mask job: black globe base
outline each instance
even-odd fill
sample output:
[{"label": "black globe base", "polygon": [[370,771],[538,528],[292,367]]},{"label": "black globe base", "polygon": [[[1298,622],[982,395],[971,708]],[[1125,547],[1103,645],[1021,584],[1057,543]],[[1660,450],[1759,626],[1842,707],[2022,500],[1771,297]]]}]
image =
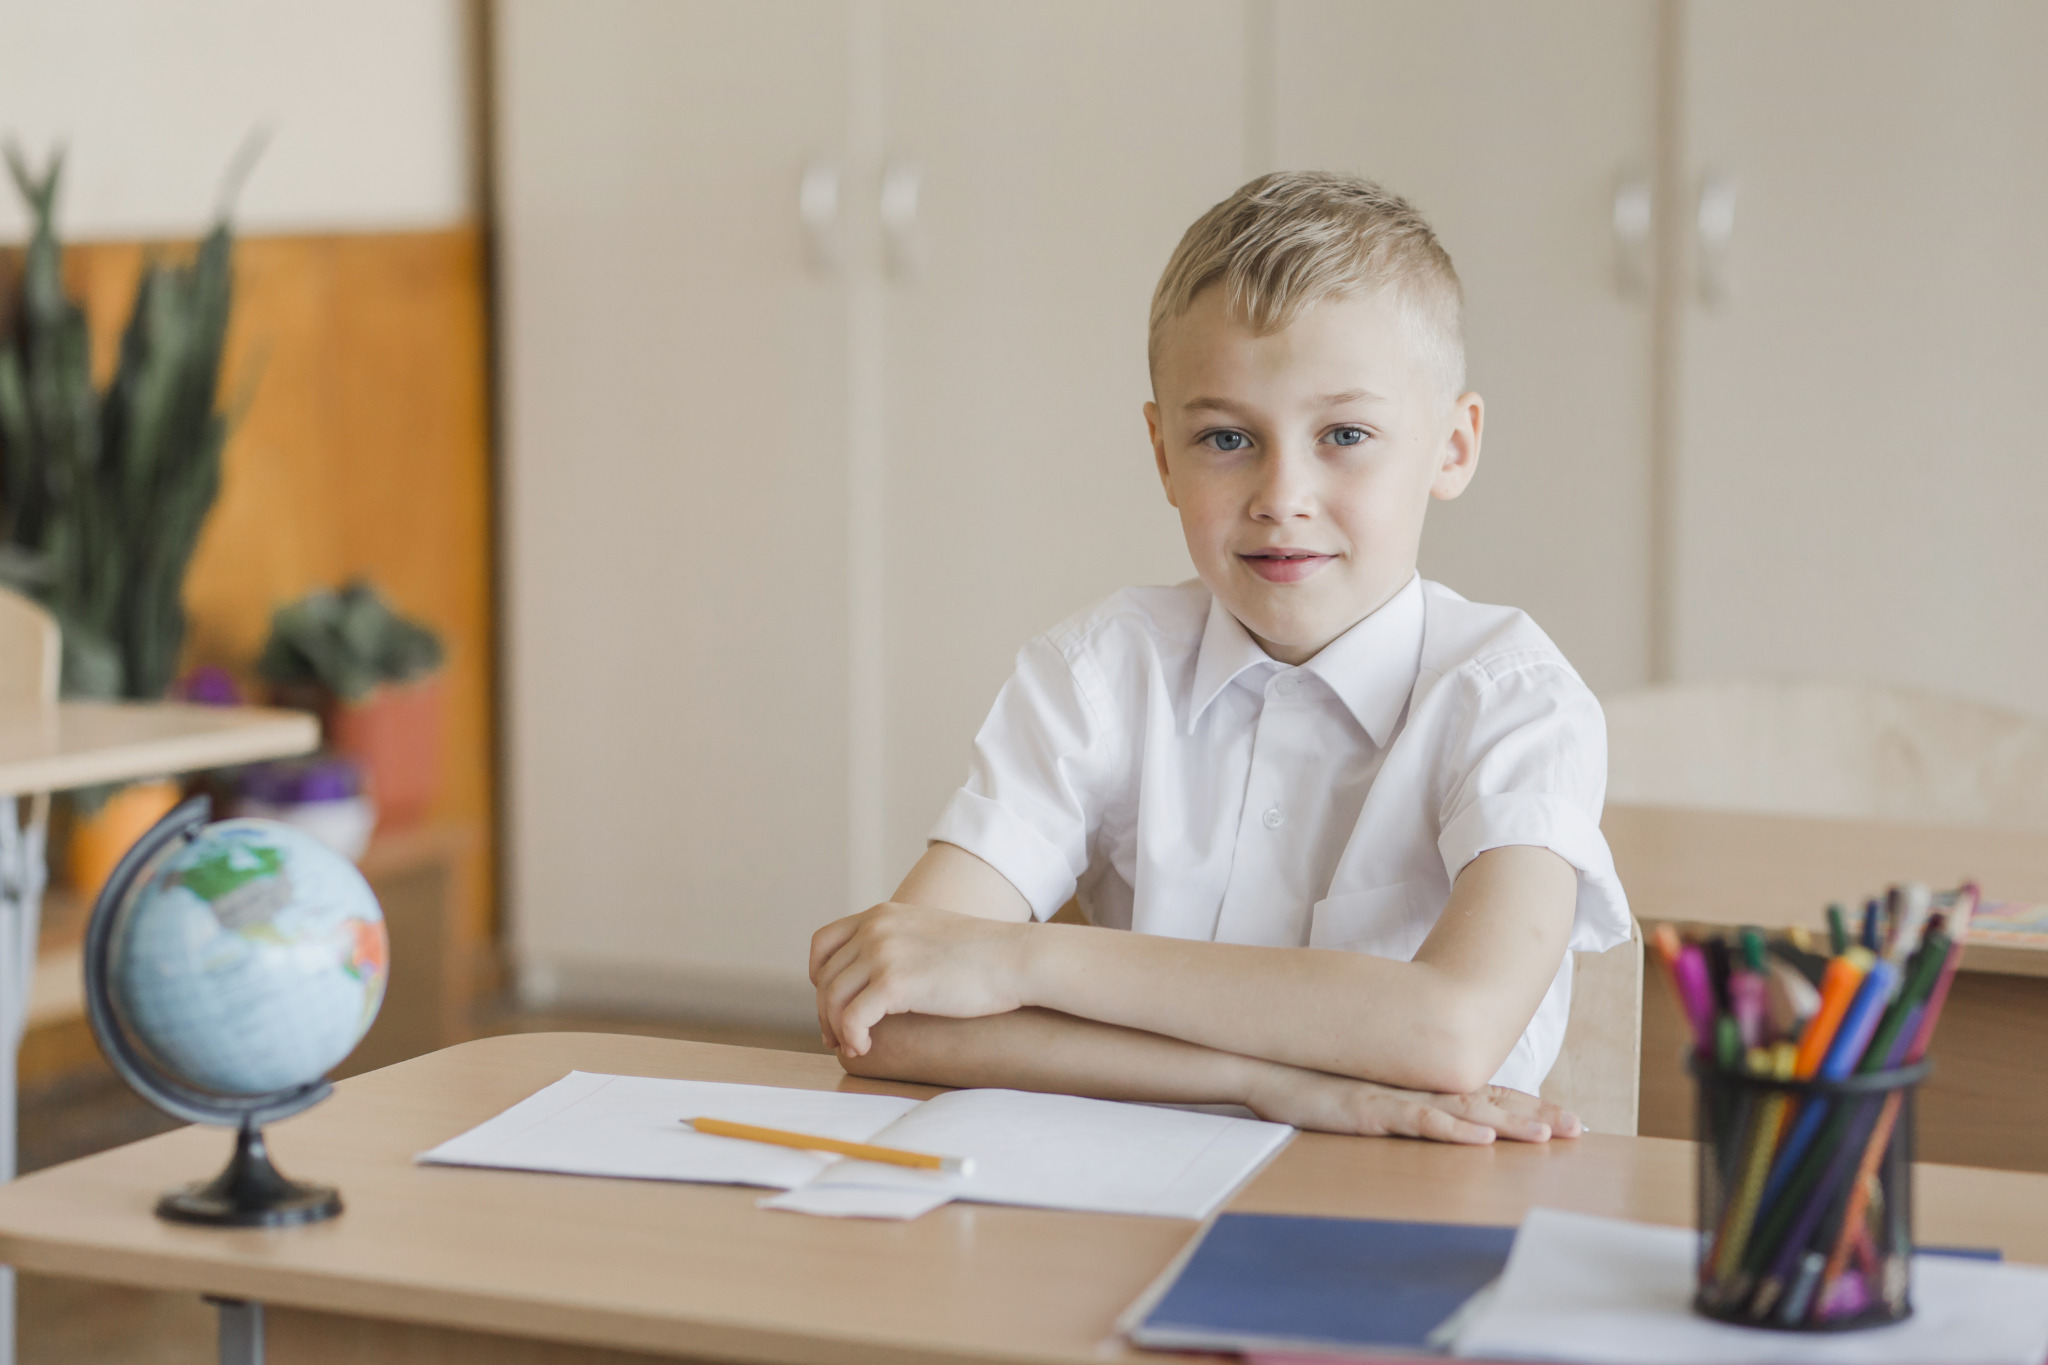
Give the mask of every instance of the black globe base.
[{"label": "black globe base", "polygon": [[260,1129],[246,1123],[238,1129],[235,1153],[224,1170],[210,1182],[196,1183],[165,1194],[156,1205],[157,1216],[173,1222],[233,1227],[277,1227],[313,1223],[337,1216],[343,1209],[337,1189],[289,1180],[270,1162]]}]

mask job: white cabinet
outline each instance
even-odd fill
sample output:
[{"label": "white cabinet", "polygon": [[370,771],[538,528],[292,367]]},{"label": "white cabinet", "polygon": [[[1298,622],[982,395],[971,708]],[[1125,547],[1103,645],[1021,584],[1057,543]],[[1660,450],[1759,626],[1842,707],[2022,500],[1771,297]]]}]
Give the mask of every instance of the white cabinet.
[{"label": "white cabinet", "polygon": [[888,6],[885,82],[891,152],[920,173],[915,274],[891,281],[886,298],[886,476],[884,504],[885,816],[883,895],[916,858],[942,803],[965,775],[970,742],[1023,642],[1125,584],[1173,582],[1192,576],[1176,517],[1160,489],[1140,408],[1147,399],[1146,322],[1153,284],[1185,227],[1244,178],[1240,5],[1219,0],[1070,0],[1009,6],[921,0]]},{"label": "white cabinet", "polygon": [[803,951],[812,928],[888,894],[965,768],[972,736],[1022,642],[1120,585],[1188,577],[1176,519],[1160,493],[1144,431],[1146,312],[1152,283],[1185,225],[1243,178],[1243,7],[1234,0],[1077,1],[1001,7],[916,0],[838,5],[516,0],[500,10],[498,68],[506,417],[507,718],[513,942],[529,993],[788,1020],[808,1010]]},{"label": "white cabinet", "polygon": [[1650,670],[1652,409],[1651,284],[1646,249],[1616,239],[1615,196],[1648,192],[1655,147],[1655,10],[1652,0],[1587,0],[1516,7],[1483,0],[1276,0],[1272,43],[1275,164],[1362,172],[1405,195],[1426,213],[1457,265],[1467,293],[1468,381],[1487,398],[1480,473],[1462,499],[1433,507],[1424,537],[1423,572],[1474,599],[1522,606],[1545,628],[1596,690],[1642,683]]},{"label": "white cabinet", "polygon": [[1683,79],[1688,195],[1716,180],[1733,190],[1732,232],[1688,273],[1677,425],[1674,662],[1684,678],[1797,674],[1899,682],[2048,715],[2048,539],[2042,532],[2048,477],[2038,410],[2048,296],[2048,91],[2039,60],[2048,49],[2048,8],[2035,3],[1922,4],[1907,0],[1730,1],[1687,6]]},{"label": "white cabinet", "polygon": [[708,0],[531,1],[499,10],[504,557],[509,896],[517,951],[535,986],[716,1009],[743,1007],[756,982],[788,983],[810,928],[847,895],[846,291],[808,269],[796,194],[804,167],[835,155],[847,100],[845,12],[835,0],[742,7]]}]

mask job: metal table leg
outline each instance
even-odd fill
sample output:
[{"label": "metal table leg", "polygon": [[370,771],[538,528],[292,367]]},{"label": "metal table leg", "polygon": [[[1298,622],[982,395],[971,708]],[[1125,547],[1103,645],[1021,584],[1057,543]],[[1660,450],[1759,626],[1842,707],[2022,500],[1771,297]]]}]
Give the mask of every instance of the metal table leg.
[{"label": "metal table leg", "polygon": [[258,1302],[223,1299],[209,1297],[207,1301],[218,1307],[218,1339],[219,1365],[264,1365],[264,1324],[263,1305]]},{"label": "metal table leg", "polygon": [[[26,824],[20,820],[19,797],[0,798],[0,1180],[12,1180],[17,1170],[17,1062],[27,1018],[36,959],[41,899],[46,879],[45,850],[49,797],[46,792],[28,797],[29,813]],[[15,1336],[15,1289],[13,1269],[0,1266],[0,1365],[13,1365]]]}]

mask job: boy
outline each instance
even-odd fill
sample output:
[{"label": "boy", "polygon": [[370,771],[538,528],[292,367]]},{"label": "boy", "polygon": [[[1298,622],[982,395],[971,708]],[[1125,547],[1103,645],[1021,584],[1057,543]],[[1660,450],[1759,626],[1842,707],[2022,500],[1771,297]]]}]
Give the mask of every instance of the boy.
[{"label": "boy", "polygon": [[[1595,699],[1547,637],[1520,611],[1469,603],[1414,571],[1427,502],[1461,494],[1477,463],[1484,404],[1464,388],[1460,285],[1447,255],[1414,209],[1371,183],[1330,174],[1276,174],[1256,179],[1194,223],[1168,263],[1152,304],[1147,426],[1167,500],[1179,511],[1198,582],[1121,592],[1027,646],[976,741],[973,767],[893,901],[820,929],[810,954],[822,1031],[850,1072],[955,1085],[996,1085],[1149,1101],[1234,1102],[1298,1127],[1475,1142],[1577,1135],[1578,1119],[1533,1097],[1560,1046],[1570,999],[1570,948],[1602,950],[1628,937],[1628,909],[1598,825],[1605,780],[1605,725]],[[1076,891],[1089,925],[1042,924]]]}]

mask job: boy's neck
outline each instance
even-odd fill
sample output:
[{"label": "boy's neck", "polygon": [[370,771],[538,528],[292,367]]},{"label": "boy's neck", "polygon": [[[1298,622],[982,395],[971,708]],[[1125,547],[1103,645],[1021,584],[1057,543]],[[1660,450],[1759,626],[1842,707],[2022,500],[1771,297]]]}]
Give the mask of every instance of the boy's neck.
[{"label": "boy's neck", "polygon": [[1412,566],[1395,588],[1352,619],[1343,627],[1327,638],[1310,645],[1282,645],[1268,640],[1239,618],[1239,623],[1264,652],[1281,664],[1298,667],[1306,664],[1324,649],[1348,633],[1400,595],[1418,575]]}]

